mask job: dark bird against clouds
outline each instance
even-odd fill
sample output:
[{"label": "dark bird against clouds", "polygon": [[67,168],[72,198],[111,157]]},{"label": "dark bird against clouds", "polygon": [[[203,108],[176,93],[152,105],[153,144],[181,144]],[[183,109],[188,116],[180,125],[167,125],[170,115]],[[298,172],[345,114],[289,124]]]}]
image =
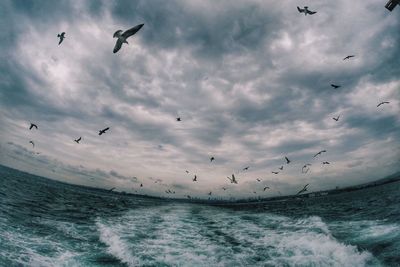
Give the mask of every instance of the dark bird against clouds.
[{"label": "dark bird against clouds", "polygon": [[236,183],[238,183],[236,179],[234,174],[232,174],[232,178],[228,177],[227,177],[231,182],[232,183],[238,184]]},{"label": "dark bird against clouds", "polygon": [[313,157],[317,157],[318,155],[322,155],[321,154],[326,152],[326,150],[322,150],[320,151],[313,156]]},{"label": "dark bird against clouds", "polygon": [[324,165],[329,164],[331,164],[329,162],[325,161],[321,163]]},{"label": "dark bird against clouds", "polygon": [[331,118],[336,121],[338,121],[340,117],[340,115],[335,118],[335,117]]},{"label": "dark bird against clouds", "polygon": [[331,83],[331,87],[334,87],[332,88],[337,89],[341,87],[340,85],[332,84]]},{"label": "dark bird against clouds", "polygon": [[124,43],[128,44],[127,39],[128,38],[133,35],[142,28],[144,24],[140,24],[124,32],[121,30],[116,31],[113,36],[113,38],[118,38],[114,47],[113,52],[114,53],[118,52],[122,46],[123,42]]},{"label": "dark bird against clouds", "polygon": [[79,142],[80,142],[82,138],[80,136],[79,138],[74,140],[75,142],[79,144]]},{"label": "dark bird against clouds", "polygon": [[215,159],[216,158],[212,157],[210,158],[210,162],[214,161]]},{"label": "dark bird against clouds", "polygon": [[101,135],[105,133],[107,133],[105,132],[109,130],[109,127],[106,128],[102,130],[99,130],[99,135]]},{"label": "dark bird against clouds", "polygon": [[29,131],[30,130],[33,128],[39,129],[38,128],[38,126],[36,124],[32,123],[30,123]]},{"label": "dark bird against clouds", "polygon": [[296,195],[298,195],[302,193],[307,191],[307,188],[309,184],[307,184],[303,187],[304,188],[300,190]]},{"label": "dark bird against clouds", "polygon": [[197,180],[197,175],[194,175],[193,181],[196,182]]},{"label": "dark bird against clouds", "polygon": [[244,168],[243,167],[243,171],[247,171],[249,168],[249,166],[248,166]]},{"label": "dark bird against clouds", "polygon": [[312,164],[309,163],[305,164],[302,168],[302,173],[307,173],[309,169],[308,166],[312,166],[310,165]]},{"label": "dark bird against clouds", "polygon": [[57,35],[58,38],[60,39],[58,45],[60,45],[63,41],[65,37],[65,32],[61,32],[63,33]]},{"label": "dark bird against clouds", "polygon": [[388,104],[391,102],[385,101],[380,103],[376,106],[378,107],[384,104]]},{"label": "dark bird against clouds", "polygon": [[355,55],[348,55],[350,56],[345,56],[347,57],[343,58],[343,60],[347,60],[351,58],[355,57]]},{"label": "dark bird against clouds", "polygon": [[34,149],[35,145],[33,141],[29,141],[29,144],[30,142],[33,146]]},{"label": "dark bird against clouds", "polygon": [[257,178],[256,180],[259,182],[261,182],[261,179]]},{"label": "dark bird against clouds", "polygon": [[272,171],[273,174],[278,174],[280,172]]},{"label": "dark bird against clouds", "polygon": [[285,156],[286,163],[289,164],[291,161]]},{"label": "dark bird against clouds", "polygon": [[176,121],[180,122],[182,120],[180,119],[182,118],[178,117],[177,116]]},{"label": "dark bird against clouds", "polygon": [[308,15],[312,15],[318,12],[315,11],[312,11],[308,10],[308,6],[304,6],[304,7],[302,10],[301,8],[297,6],[297,10],[301,13],[304,13],[305,15],[310,14]]},{"label": "dark bird against clouds", "polygon": [[267,186],[263,188],[263,191],[266,191],[266,189],[270,189],[271,188]]}]

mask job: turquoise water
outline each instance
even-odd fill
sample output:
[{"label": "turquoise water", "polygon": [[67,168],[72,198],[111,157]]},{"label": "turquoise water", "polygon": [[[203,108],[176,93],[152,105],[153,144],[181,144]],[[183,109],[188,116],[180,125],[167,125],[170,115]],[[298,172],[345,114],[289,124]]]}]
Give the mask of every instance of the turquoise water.
[{"label": "turquoise water", "polygon": [[0,266],[400,266],[400,186],[399,182],[353,192],[298,201],[276,202],[255,206],[221,207],[186,203],[168,202],[161,200],[129,196],[60,183],[0,166]]}]

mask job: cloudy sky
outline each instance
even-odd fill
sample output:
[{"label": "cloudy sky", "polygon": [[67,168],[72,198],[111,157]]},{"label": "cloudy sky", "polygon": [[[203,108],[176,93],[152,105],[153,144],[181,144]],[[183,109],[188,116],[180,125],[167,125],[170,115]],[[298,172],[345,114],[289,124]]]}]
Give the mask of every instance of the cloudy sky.
[{"label": "cloudy sky", "polygon": [[[263,0],[241,1],[177,1],[0,1],[0,105],[0,164],[71,183],[107,188],[116,186],[117,190],[164,196],[167,189],[175,190],[177,198],[189,194],[204,197],[211,190],[215,196],[254,196],[253,191],[263,196],[294,193],[305,183],[310,183],[310,191],[363,183],[400,171],[400,6],[391,12],[384,8],[386,0],[289,1]],[[116,54],[112,53],[116,39],[111,38],[116,30],[125,30],[141,23],[145,26]],[[318,13],[310,17],[297,12],[296,5],[307,6]],[[231,185],[226,177],[237,173],[239,185]],[[65,41],[59,46],[57,34],[66,31]],[[307,175],[300,172],[305,163],[312,163]],[[27,130],[31,121],[38,124],[39,130]],[[110,130],[100,137],[97,131],[108,126]],[[328,150],[319,157],[312,158],[319,150]],[[343,57],[353,54],[357,57],[344,61]],[[271,190],[262,193],[263,186],[270,186]],[[284,155],[293,161],[286,166]],[[342,85],[336,90],[331,87],[332,83]],[[198,182],[191,182],[194,174],[198,175]],[[81,145],[72,141],[81,136]],[[391,102],[377,108],[380,101]],[[321,161],[330,161],[330,165],[322,165]],[[338,122],[331,119],[340,115]],[[250,165],[248,172],[241,170]],[[210,164],[210,156],[216,157]],[[281,171],[276,176],[272,171]]]}]

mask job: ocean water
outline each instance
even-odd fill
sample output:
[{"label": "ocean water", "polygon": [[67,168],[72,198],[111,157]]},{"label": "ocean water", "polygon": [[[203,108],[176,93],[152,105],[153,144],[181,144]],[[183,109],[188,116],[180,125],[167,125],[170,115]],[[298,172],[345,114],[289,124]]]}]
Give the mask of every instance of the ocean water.
[{"label": "ocean water", "polygon": [[260,205],[214,206],[175,202],[124,195],[60,183],[0,166],[0,266],[400,266],[400,182],[352,192],[297,201],[275,202]]}]

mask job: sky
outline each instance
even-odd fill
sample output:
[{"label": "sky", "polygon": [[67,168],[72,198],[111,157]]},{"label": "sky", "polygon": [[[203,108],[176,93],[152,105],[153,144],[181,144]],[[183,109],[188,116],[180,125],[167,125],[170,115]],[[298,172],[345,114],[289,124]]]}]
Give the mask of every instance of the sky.
[{"label": "sky", "polygon": [[[175,197],[194,196],[206,198],[211,190],[214,197],[269,197],[281,194],[294,194],[308,182],[310,191],[329,189],[368,182],[400,171],[400,6],[390,12],[384,8],[386,1],[369,0],[305,1],[270,1],[265,0],[235,1],[221,0],[119,1],[32,1],[0,1],[0,164],[35,174],[70,183],[168,197],[165,191],[169,189],[176,192]],[[112,37],[115,31],[128,29],[143,22],[143,28],[128,40],[117,54],[112,53],[116,40]],[[308,17],[298,12],[296,6],[309,6],[316,14]],[[66,32],[64,42],[58,46],[57,33]],[[231,184],[226,177],[236,173],[238,184]],[[308,173],[301,173],[302,165],[311,163]],[[98,130],[110,127],[108,132],[99,137]],[[29,130],[30,121],[37,124],[39,129]],[[314,154],[321,150],[328,151],[314,158]],[[356,55],[348,60],[342,60],[346,55]],[[80,145],[72,140],[82,137]],[[391,102],[377,107],[382,100]],[[334,90],[330,84],[342,85]],[[196,173],[198,182],[191,180]],[[287,165],[285,155],[292,161]],[[331,119],[340,115],[339,121]]]}]

